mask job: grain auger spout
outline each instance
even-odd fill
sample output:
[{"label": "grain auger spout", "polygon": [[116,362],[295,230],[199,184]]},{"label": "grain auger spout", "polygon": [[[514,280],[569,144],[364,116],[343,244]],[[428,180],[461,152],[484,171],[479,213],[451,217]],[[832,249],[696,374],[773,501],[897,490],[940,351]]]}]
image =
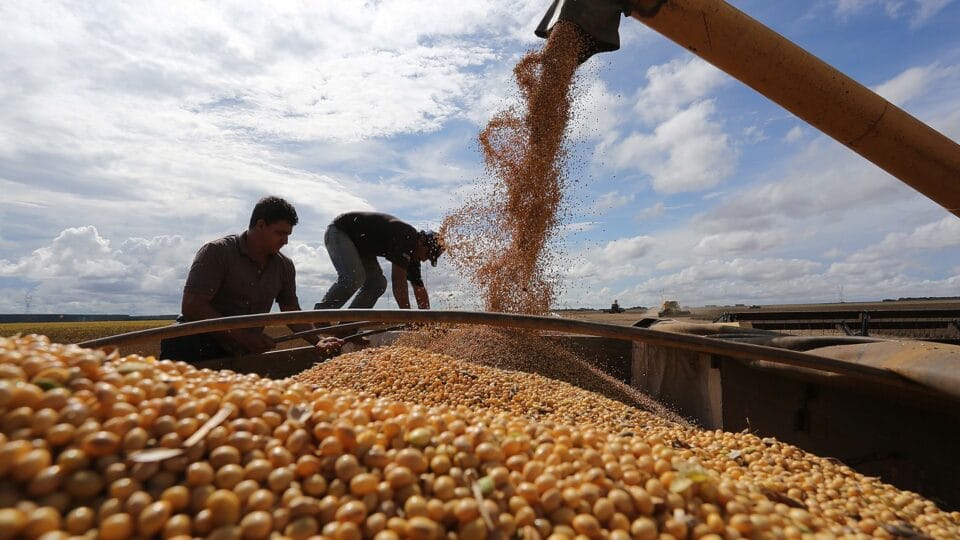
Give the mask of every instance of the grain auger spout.
[{"label": "grain auger spout", "polygon": [[633,17],[737,79],[862,156],[956,215],[960,217],[960,145],[754,19],[721,0],[555,0],[537,30],[537,35],[547,38],[552,27],[560,20],[572,22],[588,37],[589,48],[580,56],[583,62],[595,53],[619,49],[618,25],[621,15]]}]

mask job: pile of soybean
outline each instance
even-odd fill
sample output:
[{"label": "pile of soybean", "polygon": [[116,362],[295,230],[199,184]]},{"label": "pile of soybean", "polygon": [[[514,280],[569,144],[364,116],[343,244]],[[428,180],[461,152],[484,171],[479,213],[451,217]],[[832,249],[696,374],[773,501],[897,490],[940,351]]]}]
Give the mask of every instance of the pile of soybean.
[{"label": "pile of soybean", "polygon": [[[603,407],[595,409],[596,393],[631,407],[616,406],[614,410],[622,424],[631,425],[637,421],[635,417],[641,412],[651,413],[642,416],[643,421],[670,422],[683,425],[689,425],[682,417],[644,393],[621,382],[608,375],[598,367],[548,337],[532,331],[474,326],[456,328],[426,327],[417,332],[402,332],[395,344],[454,357],[462,362],[439,373],[448,391],[453,391],[448,381],[457,379],[462,374],[470,374],[469,364],[530,373],[545,377],[524,378],[520,373],[508,375],[510,379],[535,386],[542,385],[544,390],[537,394],[548,401],[569,399],[576,394],[582,401],[575,406],[564,408],[573,415],[552,419],[568,423],[579,423],[582,412],[594,417]],[[522,410],[533,410],[535,420],[537,411],[555,409],[548,404],[533,403],[521,406]],[[554,381],[569,383],[552,393],[549,388]],[[479,405],[495,396],[478,395]],[[570,385],[590,392],[571,392]],[[347,370],[345,384],[349,384],[352,370]],[[337,369],[317,368],[327,374]],[[503,386],[494,383],[494,387],[498,392]],[[467,392],[476,393],[475,389],[467,388]]]},{"label": "pile of soybean", "polygon": [[[196,369],[184,363],[105,353],[28,337],[0,338],[0,538],[233,538],[424,539],[550,538],[593,539],[884,536],[919,534],[948,539],[959,534],[958,515],[941,512],[929,502],[782,444],[745,435],[699,432],[670,422],[633,416],[634,431],[625,431],[612,412],[618,402],[582,401],[582,389],[545,385],[550,392],[568,392],[569,400],[554,400],[558,407],[601,406],[601,414],[578,413],[583,422],[574,425],[509,411],[512,401],[459,406],[457,395],[479,386],[516,385],[514,399],[533,399],[537,376],[471,366],[479,380],[438,401],[427,395],[390,397],[390,388],[349,389],[347,385],[263,379],[256,376]],[[410,388],[401,381],[414,375],[431,382],[438,367],[458,364],[451,358],[412,349],[377,349],[342,357],[337,363],[361,380],[373,370],[392,371],[395,389]],[[420,371],[397,369],[401,358]]]}]

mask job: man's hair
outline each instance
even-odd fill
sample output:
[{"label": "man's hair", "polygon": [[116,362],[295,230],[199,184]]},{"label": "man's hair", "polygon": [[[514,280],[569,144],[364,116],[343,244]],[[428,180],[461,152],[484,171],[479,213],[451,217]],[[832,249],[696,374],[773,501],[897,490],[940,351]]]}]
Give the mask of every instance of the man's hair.
[{"label": "man's hair", "polygon": [[258,220],[263,219],[267,225],[283,220],[287,221],[293,226],[297,225],[298,221],[298,217],[296,211],[292,205],[284,199],[273,196],[267,196],[259,200],[255,206],[251,215],[249,226],[251,229],[255,226]]}]

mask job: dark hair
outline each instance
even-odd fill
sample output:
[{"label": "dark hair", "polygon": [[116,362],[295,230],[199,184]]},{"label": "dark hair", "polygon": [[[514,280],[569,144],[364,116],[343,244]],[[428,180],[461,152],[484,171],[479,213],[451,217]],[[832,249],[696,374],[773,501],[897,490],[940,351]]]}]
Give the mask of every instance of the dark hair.
[{"label": "dark hair", "polygon": [[260,219],[263,219],[267,225],[283,220],[287,221],[293,226],[297,225],[298,221],[298,217],[296,211],[292,205],[284,199],[273,196],[267,196],[259,200],[255,206],[251,215],[249,226],[252,229]]}]

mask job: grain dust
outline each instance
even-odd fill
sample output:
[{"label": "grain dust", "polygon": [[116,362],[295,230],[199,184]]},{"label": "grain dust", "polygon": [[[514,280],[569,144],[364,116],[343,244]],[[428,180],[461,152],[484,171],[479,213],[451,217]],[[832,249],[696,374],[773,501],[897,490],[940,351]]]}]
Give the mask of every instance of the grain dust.
[{"label": "grain dust", "polygon": [[[629,392],[601,394],[565,382],[559,377],[547,378],[528,371],[508,344],[504,344],[502,356],[488,358],[486,363],[462,361],[459,347],[467,341],[458,336],[449,339],[400,345],[348,354],[316,366],[295,376],[297,382],[365,392],[378,397],[417,402],[423,405],[465,406],[472,410],[489,409],[508,412],[536,421],[547,421],[606,429],[618,432],[658,428],[687,427],[682,419],[661,409],[657,405],[629,399]],[[451,344],[454,350],[444,351],[444,344]]]},{"label": "grain dust", "polygon": [[478,137],[490,183],[485,196],[472,200],[446,217],[440,228],[452,262],[480,290],[487,311],[541,314],[549,312],[558,282],[550,247],[557,233],[565,183],[564,167],[567,156],[563,137],[570,117],[571,96],[579,51],[584,41],[571,23],[559,22],[543,50],[527,53],[513,69],[522,101],[522,106],[507,109],[494,116]]},{"label": "grain dust", "polygon": [[[562,21],[556,25],[544,49],[526,54],[513,69],[522,104],[496,114],[479,136],[489,182],[482,197],[474,199],[446,217],[440,229],[451,259],[480,291],[487,311],[546,315],[556,299],[557,283],[555,245],[565,187],[568,153],[565,142],[581,49],[586,44],[576,26]],[[402,343],[451,356],[476,364],[535,373],[589,390],[682,424],[682,419],[648,397],[614,379],[566,349],[533,332],[487,328],[473,328],[407,335]]]},{"label": "grain dust", "polygon": [[432,352],[451,356],[475,364],[504,370],[526,372],[564,382],[658,416],[678,425],[689,425],[682,418],[645,394],[611,377],[590,363],[546,337],[528,331],[479,327],[448,329],[437,328],[430,332],[407,333],[399,339],[398,345],[413,347]]}]

